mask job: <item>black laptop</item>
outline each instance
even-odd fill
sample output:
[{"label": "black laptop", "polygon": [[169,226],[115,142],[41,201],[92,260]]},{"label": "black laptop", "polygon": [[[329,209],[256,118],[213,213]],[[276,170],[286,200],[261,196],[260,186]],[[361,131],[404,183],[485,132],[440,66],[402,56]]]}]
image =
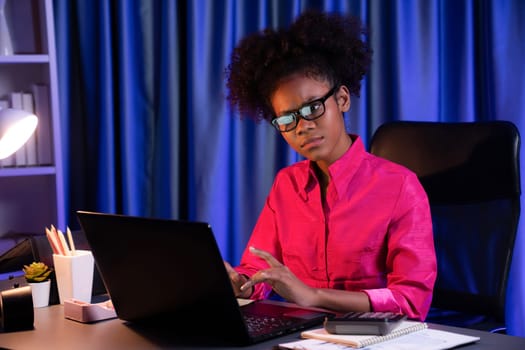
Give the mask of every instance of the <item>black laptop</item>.
[{"label": "black laptop", "polygon": [[256,301],[240,307],[235,296],[211,227],[206,223],[158,219],[78,211],[77,215],[93,254],[103,281],[119,318],[135,324],[161,324],[169,327],[175,336],[196,334],[242,345],[257,342],[300,330],[320,323],[330,314],[317,309],[301,308],[293,304],[270,301]]}]

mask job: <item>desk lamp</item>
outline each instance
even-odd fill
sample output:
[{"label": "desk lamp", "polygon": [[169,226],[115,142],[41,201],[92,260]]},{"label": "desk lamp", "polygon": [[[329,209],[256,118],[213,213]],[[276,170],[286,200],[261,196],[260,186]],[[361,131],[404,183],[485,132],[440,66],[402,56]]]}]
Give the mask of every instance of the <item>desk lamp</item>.
[{"label": "desk lamp", "polygon": [[0,160],[8,157],[24,145],[34,132],[38,123],[38,118],[33,114],[22,110],[6,108],[0,110]]}]

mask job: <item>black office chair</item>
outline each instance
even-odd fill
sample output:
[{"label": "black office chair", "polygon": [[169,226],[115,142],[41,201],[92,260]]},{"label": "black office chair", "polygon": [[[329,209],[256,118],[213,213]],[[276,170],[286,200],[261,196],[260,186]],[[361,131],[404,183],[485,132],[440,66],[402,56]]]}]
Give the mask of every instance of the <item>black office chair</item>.
[{"label": "black office chair", "polygon": [[438,274],[433,297],[432,308],[426,321],[457,326],[503,332],[505,328],[505,298],[507,282],[520,213],[520,181],[519,158],[520,137],[517,128],[510,122],[500,121],[459,123],[397,121],[384,124],[377,129],[371,140],[370,152],[405,166],[417,174],[428,195],[431,208],[438,269]]}]

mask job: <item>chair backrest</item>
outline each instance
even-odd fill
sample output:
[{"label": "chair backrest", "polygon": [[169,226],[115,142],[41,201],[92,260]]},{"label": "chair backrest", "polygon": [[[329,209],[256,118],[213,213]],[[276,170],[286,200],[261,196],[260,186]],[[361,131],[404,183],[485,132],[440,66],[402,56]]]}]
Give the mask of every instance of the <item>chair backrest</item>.
[{"label": "chair backrest", "polygon": [[504,121],[454,123],[397,121],[387,123],[379,127],[371,139],[370,152],[405,166],[417,174],[428,195],[431,207],[438,271],[432,306],[438,308],[489,316],[500,322],[504,321],[506,287],[520,212],[520,181],[519,158],[520,136],[514,124]]}]

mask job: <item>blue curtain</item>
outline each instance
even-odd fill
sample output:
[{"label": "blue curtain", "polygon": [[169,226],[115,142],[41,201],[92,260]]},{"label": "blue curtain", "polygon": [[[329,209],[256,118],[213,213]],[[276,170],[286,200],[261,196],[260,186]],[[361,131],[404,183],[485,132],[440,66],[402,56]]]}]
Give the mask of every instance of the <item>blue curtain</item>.
[{"label": "blue curtain", "polygon": [[[358,15],[370,29],[370,40],[374,50],[374,61],[362,89],[361,97],[353,100],[351,111],[346,116],[348,131],[362,135],[366,143],[379,125],[390,120],[463,121],[486,120],[511,120],[525,136],[525,126],[525,2],[518,0],[401,0],[397,1],[203,0],[186,1],[121,0],[109,1],[55,0],[59,82],[67,213],[71,227],[77,226],[74,211],[79,209],[147,216],[205,221],[211,223],[225,259],[237,264],[277,170],[299,159],[269,125],[243,120],[225,103],[224,71],[233,47],[246,34],[269,26],[276,27],[287,25],[307,7]],[[508,305],[509,334],[525,336],[525,235],[520,229],[511,272]]]}]

